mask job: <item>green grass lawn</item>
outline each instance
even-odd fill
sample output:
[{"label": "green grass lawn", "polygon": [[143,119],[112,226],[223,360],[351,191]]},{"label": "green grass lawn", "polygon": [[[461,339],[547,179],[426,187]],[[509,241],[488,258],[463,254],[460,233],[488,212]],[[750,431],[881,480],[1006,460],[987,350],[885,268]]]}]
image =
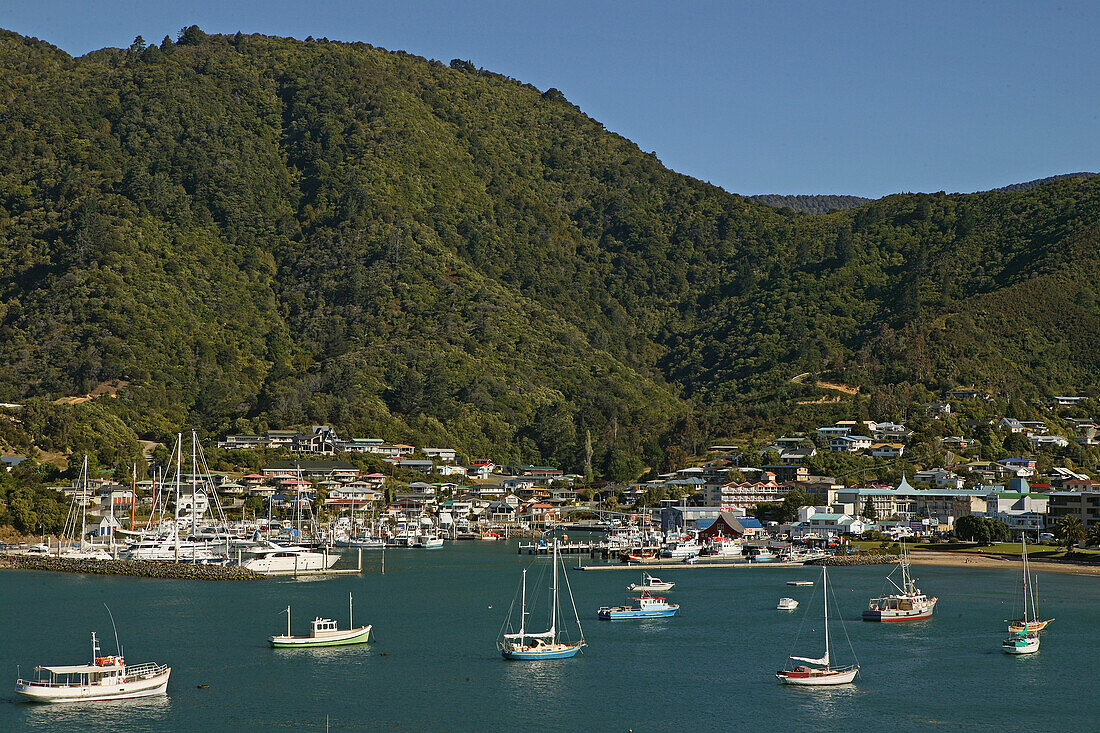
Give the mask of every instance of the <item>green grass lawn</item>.
[{"label": "green grass lawn", "polygon": [[[911,550],[922,551],[958,552],[978,554],[998,554],[1019,555],[1021,551],[1021,543],[995,543],[991,545],[981,546],[971,542],[954,541],[937,543],[922,543],[909,546]],[[1057,545],[1028,543],[1028,557],[1051,558],[1061,558],[1065,556],[1064,548]],[[879,541],[866,541],[860,540],[851,542],[852,550],[867,550],[880,548],[883,544]],[[1100,557],[1100,550],[1084,550],[1078,549],[1074,554],[1096,558]]]}]

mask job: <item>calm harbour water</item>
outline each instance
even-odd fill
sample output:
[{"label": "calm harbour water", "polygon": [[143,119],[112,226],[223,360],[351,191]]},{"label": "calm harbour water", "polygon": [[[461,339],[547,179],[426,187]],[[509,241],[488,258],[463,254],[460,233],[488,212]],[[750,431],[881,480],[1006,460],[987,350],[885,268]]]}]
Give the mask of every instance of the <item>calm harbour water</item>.
[{"label": "calm harbour water", "polygon": [[[1040,612],[1056,618],[1036,655],[1014,659],[999,650],[1018,575],[1008,570],[916,567],[922,589],[941,598],[933,620],[905,625],[864,624],[857,619],[867,600],[881,591],[885,567],[836,568],[829,577],[863,672],[852,687],[812,691],[779,686],[774,677],[806,621],[796,654],[821,654],[819,568],[675,569],[656,573],[678,584],[668,595],[682,606],[675,619],[608,623],[595,620],[596,607],[626,602],[635,570],[569,573],[589,648],[574,660],[534,663],[502,661],[494,645],[523,567],[548,566],[548,560],[516,555],[514,544],[471,542],[433,550],[386,551],[386,575],[377,574],[378,552],[364,553],[365,575],[311,581],[273,580],[244,583],[206,583],[23,572],[0,573],[0,670],[0,730],[324,730],[327,716],[331,730],[486,731],[822,730],[1100,731],[1100,686],[1092,664],[1100,647],[1100,578],[1040,572]],[[115,644],[103,602],[111,605],[129,661],[157,660],[174,667],[167,698],[144,701],[47,706],[19,703],[13,692],[17,665],[84,663],[90,653],[90,631],[97,630],[107,654]],[[286,630],[282,608],[293,605],[295,633],[304,633],[313,615],[334,616],[346,626],[348,591],[355,593],[356,623],[373,623],[376,641],[368,646],[312,650],[271,650],[265,637]],[[839,628],[834,628],[834,654],[842,664],[851,656]],[[774,610],[781,595],[803,602],[794,614]],[[791,579],[813,579],[814,588],[787,587]]]}]

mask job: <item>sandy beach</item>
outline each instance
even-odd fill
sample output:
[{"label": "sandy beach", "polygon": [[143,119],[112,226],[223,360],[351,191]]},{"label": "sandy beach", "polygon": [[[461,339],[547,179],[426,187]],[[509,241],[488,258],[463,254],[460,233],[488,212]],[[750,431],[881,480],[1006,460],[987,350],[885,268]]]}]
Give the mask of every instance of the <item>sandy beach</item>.
[{"label": "sandy beach", "polygon": [[[933,565],[957,567],[1005,568],[1018,567],[1019,558],[1002,555],[965,553],[913,551],[910,556],[911,565]],[[1037,558],[1030,558],[1030,569],[1035,572],[1052,572],[1082,575],[1100,576],[1100,564],[1088,564]]]}]

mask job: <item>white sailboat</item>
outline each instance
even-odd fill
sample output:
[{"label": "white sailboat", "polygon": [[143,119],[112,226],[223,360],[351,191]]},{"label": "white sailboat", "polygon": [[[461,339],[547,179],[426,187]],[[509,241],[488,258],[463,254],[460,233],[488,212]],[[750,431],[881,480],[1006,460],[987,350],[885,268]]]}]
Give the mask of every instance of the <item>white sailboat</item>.
[{"label": "white sailboat", "polygon": [[580,639],[575,643],[562,640],[563,635],[559,623],[560,612],[558,592],[558,570],[560,563],[558,551],[558,541],[556,535],[553,542],[552,559],[552,581],[550,589],[550,614],[548,630],[543,632],[529,632],[526,626],[527,607],[526,598],[526,569],[523,570],[521,598],[521,612],[518,633],[503,633],[497,644],[505,660],[545,660],[570,658],[576,655],[586,644],[584,640],[579,618],[566,574],[566,583]]},{"label": "white sailboat", "polygon": [[[1016,655],[1030,654],[1038,651],[1040,644],[1038,630],[1031,627],[1035,620],[1034,600],[1030,586],[1030,578],[1026,548],[1026,539],[1023,539],[1021,549],[1023,577],[1022,581],[1023,607],[1023,613],[1022,624],[1015,622],[1014,626],[1010,626],[1009,636],[1002,641],[1002,647],[1005,653]],[[1029,599],[1031,599],[1031,616],[1029,616]]]},{"label": "white sailboat", "polygon": [[[1016,619],[1009,621],[1009,631],[1015,633],[1020,631],[1039,632],[1044,630],[1055,619],[1039,619],[1038,608],[1037,604],[1038,594],[1037,588],[1038,578],[1034,577],[1030,579],[1030,596],[1032,603],[1032,607],[1033,618],[1027,621],[1026,618]],[[1022,552],[1026,564],[1026,549],[1023,548],[1026,544],[1026,537],[1022,537]]]},{"label": "white sailboat", "polygon": [[[101,548],[94,547],[88,542],[86,520],[89,495],[88,480],[88,458],[86,454],[79,480],[81,488],[79,499],[81,503],[79,544],[71,544],[66,548],[63,541],[59,541],[58,556],[69,559],[111,560],[111,555]],[[74,497],[63,534],[76,537],[76,510],[77,494]]]},{"label": "white sailboat", "polygon": [[859,670],[859,664],[837,667],[831,666],[828,609],[827,567],[822,566],[823,576],[825,654],[819,658],[809,658],[790,655],[789,661],[806,663],[797,666],[791,665],[792,669],[776,671],[776,679],[785,684],[804,686],[831,686],[852,683]]}]

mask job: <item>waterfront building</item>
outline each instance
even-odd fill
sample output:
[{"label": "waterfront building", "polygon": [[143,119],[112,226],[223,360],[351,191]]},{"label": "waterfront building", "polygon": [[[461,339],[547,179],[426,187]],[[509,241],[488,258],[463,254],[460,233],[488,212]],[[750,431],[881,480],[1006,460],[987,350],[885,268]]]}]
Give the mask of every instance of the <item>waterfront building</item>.
[{"label": "waterfront building", "polygon": [[1014,535],[1025,531],[1037,538],[1039,532],[1046,528],[1050,494],[1034,492],[1025,479],[1011,479],[1006,486],[991,486],[989,494],[985,497],[986,507],[985,516],[998,520],[1007,525]]},{"label": "waterfront building", "polygon": [[791,489],[789,485],[781,485],[774,481],[756,482],[745,482],[731,482],[723,484],[709,484],[704,487],[702,494],[702,499],[705,505],[711,507],[718,507],[724,510],[733,509],[747,509],[760,503],[781,501]]},{"label": "waterfront building", "polygon": [[1087,530],[1094,526],[1100,524],[1100,484],[1090,482],[1091,488],[1071,491],[1067,490],[1049,492],[1048,519],[1049,525],[1055,525],[1063,516],[1076,516]]},{"label": "waterfront building", "polygon": [[868,523],[856,516],[843,512],[838,512],[827,506],[807,506],[798,508],[798,521],[790,526],[790,532],[792,539],[797,539],[810,536],[823,537],[839,537],[843,535],[860,535],[870,527]]}]

